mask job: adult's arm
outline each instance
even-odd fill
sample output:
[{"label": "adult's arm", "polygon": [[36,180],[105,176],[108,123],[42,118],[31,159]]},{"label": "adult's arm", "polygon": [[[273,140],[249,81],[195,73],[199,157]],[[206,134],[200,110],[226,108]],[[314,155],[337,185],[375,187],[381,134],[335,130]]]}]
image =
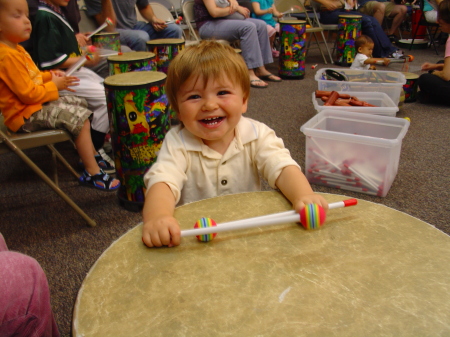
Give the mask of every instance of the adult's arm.
[{"label": "adult's arm", "polygon": [[111,0],[85,0],[85,4],[87,8],[87,14],[94,17],[98,25],[103,24],[108,17],[113,21],[113,25],[111,26],[108,25],[105,29],[105,31],[110,32],[114,32],[116,29],[116,22],[117,18]]}]

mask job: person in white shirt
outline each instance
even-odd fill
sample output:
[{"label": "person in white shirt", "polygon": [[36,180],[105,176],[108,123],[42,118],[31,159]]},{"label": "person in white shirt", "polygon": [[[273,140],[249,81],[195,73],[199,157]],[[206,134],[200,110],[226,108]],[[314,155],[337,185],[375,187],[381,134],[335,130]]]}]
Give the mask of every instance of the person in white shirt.
[{"label": "person in white shirt", "polygon": [[365,35],[361,35],[360,37],[355,40],[355,48],[357,53],[351,65],[350,69],[363,70],[376,70],[375,64],[382,64],[386,66],[391,62],[388,58],[373,58],[372,55],[374,44],[373,40],[369,37]]},{"label": "person in white shirt", "polygon": [[250,88],[248,70],[243,58],[230,47],[211,40],[204,40],[198,44],[187,47],[171,61],[165,86],[167,95],[172,108],[177,112],[178,118],[182,124],[170,130],[165,138],[156,162],[145,175],[144,180],[147,188],[143,214],[144,223],[142,237],[143,241],[148,247],[175,246],[180,244],[180,230],[179,225],[173,214],[176,205],[227,194],[260,190],[260,175],[266,179],[271,187],[279,189],[293,205],[294,209],[298,212],[307,204],[315,203],[327,210],[329,206],[322,196],[315,194],[299,166],[292,158],[280,138],[276,137],[274,131],[264,124],[241,116],[246,112]]}]

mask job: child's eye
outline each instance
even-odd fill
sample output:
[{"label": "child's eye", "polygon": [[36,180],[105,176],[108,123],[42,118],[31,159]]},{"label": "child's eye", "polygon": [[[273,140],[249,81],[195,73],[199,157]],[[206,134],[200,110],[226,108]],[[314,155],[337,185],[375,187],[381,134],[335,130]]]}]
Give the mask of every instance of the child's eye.
[{"label": "child's eye", "polygon": [[189,100],[196,99],[200,98],[200,96],[196,94],[188,96],[187,100],[188,99]]},{"label": "child's eye", "polygon": [[219,90],[218,95],[225,95],[231,93],[229,91],[223,90],[221,91],[220,92]]}]

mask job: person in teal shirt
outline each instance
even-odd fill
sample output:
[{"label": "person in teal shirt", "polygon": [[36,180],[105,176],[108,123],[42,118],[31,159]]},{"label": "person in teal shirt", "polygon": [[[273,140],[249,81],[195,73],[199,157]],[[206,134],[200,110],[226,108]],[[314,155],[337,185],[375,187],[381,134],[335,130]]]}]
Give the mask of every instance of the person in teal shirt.
[{"label": "person in teal shirt", "polygon": [[267,25],[267,29],[271,48],[273,57],[279,57],[279,52],[274,47],[274,41],[277,33],[279,33],[279,24],[275,21],[274,17],[280,18],[284,15],[278,11],[275,6],[273,0],[251,0],[252,4],[253,12],[251,13],[251,17],[263,20]]}]

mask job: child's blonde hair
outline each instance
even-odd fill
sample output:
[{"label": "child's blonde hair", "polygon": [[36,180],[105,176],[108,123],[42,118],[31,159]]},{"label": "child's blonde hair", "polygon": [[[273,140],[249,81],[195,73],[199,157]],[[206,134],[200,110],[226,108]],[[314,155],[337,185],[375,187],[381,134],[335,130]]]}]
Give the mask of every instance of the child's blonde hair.
[{"label": "child's blonde hair", "polygon": [[355,48],[357,52],[361,46],[362,47],[366,45],[367,44],[374,44],[373,40],[368,36],[366,35],[362,35],[356,39],[355,42]]},{"label": "child's blonde hair", "polygon": [[250,96],[250,83],[248,69],[241,55],[237,54],[234,49],[227,45],[211,40],[204,40],[197,44],[189,46],[174,58],[171,62],[168,71],[165,87],[167,96],[171,105],[171,108],[178,113],[178,104],[176,96],[180,88],[191,76],[202,77],[205,85],[205,87],[209,80],[220,79],[225,76],[235,84],[240,86],[246,99]]}]

